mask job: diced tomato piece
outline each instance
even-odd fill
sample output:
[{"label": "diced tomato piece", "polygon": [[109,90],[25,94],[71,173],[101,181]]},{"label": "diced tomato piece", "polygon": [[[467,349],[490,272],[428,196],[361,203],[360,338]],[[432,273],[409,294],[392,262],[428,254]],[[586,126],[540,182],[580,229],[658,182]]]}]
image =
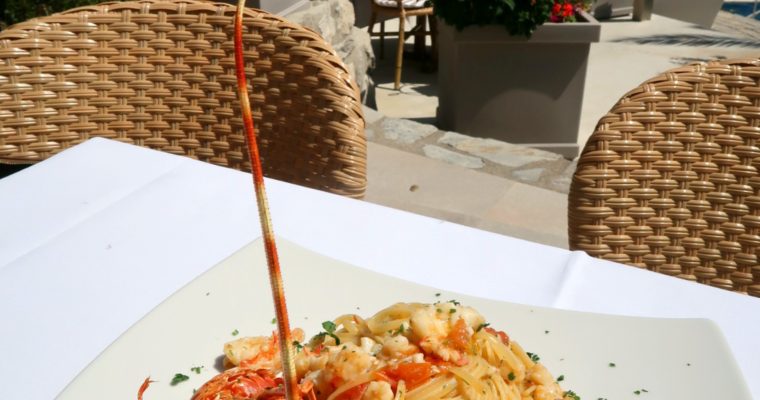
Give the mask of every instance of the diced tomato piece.
[{"label": "diced tomato piece", "polygon": [[506,333],[502,331],[497,331],[494,329],[489,327],[485,327],[487,328],[484,328],[487,332],[492,334],[498,337],[505,345],[509,345],[510,341],[510,339]]},{"label": "diced tomato piece", "polygon": [[432,375],[432,365],[426,362],[424,363],[406,363],[400,364],[395,368],[387,371],[386,374],[392,379],[398,381],[403,380],[408,391],[424,383],[430,379]]},{"label": "diced tomato piece", "polygon": [[355,386],[347,390],[335,398],[338,400],[357,400],[361,398],[366,390],[369,383],[365,383],[360,385]]},{"label": "diced tomato piece", "polygon": [[467,325],[464,320],[465,319],[459,318],[448,336],[449,341],[452,347],[455,349],[462,351],[466,350],[471,338],[469,333],[467,329]]}]

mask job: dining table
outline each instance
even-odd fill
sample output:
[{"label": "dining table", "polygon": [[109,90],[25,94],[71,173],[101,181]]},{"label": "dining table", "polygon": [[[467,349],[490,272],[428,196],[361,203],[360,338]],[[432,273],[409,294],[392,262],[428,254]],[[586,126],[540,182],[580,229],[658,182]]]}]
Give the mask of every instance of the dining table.
[{"label": "dining table", "polygon": [[[176,291],[261,235],[251,174],[113,140],[94,138],[0,180],[0,382],[0,398],[50,399],[56,397],[88,364],[129,328]],[[705,318],[713,321],[723,333],[752,394],[760,399],[760,299],[590,257],[585,253],[556,248],[266,178],[266,186],[275,234],[304,248],[371,271],[457,293],[535,306],[607,314],[670,318]]]}]

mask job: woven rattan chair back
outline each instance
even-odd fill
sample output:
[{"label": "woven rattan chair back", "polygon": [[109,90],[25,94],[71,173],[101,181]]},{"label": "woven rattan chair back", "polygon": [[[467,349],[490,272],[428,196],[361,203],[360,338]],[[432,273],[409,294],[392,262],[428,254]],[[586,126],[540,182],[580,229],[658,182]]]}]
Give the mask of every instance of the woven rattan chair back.
[{"label": "woven rattan chair back", "polygon": [[[87,6],[18,24],[0,32],[0,163],[35,163],[91,137],[103,137],[182,155],[249,172],[235,78],[232,35],[235,7],[227,4],[188,0],[144,0]],[[267,176],[348,196],[361,197],[366,189],[366,146],[363,117],[357,87],[333,49],[314,32],[262,11],[247,9],[244,20],[245,58],[251,99],[264,169]]]},{"label": "woven rattan chair back", "polygon": [[647,81],[626,94],[599,122],[580,157],[569,195],[569,240],[571,249],[585,251],[591,255],[738,292],[760,297],[760,266],[757,253],[760,249],[760,72],[760,58],[711,62],[676,68]]}]

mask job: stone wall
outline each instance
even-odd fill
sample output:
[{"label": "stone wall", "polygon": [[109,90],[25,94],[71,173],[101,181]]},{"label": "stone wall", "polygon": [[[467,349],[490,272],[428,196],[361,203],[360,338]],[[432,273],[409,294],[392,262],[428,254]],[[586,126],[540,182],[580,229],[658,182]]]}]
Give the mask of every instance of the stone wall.
[{"label": "stone wall", "polygon": [[371,86],[371,81],[367,71],[374,66],[374,55],[368,33],[354,26],[354,9],[350,0],[312,0],[308,8],[283,16],[288,20],[302,25],[320,34],[327,42],[331,44],[346,65],[363,93]]}]

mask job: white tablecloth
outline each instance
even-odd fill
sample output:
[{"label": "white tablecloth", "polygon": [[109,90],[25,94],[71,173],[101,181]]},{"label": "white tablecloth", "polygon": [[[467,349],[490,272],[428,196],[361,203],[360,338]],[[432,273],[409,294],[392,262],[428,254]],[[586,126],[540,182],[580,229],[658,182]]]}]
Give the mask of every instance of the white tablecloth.
[{"label": "white tablecloth", "polygon": [[[250,175],[196,161],[102,139],[94,139],[0,181],[0,359],[0,398],[52,399],[72,378],[126,329],[180,287],[260,235]],[[397,277],[471,295],[535,305],[625,315],[672,317],[702,317],[714,320],[724,332],[754,396],[760,398],[760,300],[590,258],[584,254],[570,252],[267,179],[275,230],[278,235],[309,249],[349,263]]]}]

